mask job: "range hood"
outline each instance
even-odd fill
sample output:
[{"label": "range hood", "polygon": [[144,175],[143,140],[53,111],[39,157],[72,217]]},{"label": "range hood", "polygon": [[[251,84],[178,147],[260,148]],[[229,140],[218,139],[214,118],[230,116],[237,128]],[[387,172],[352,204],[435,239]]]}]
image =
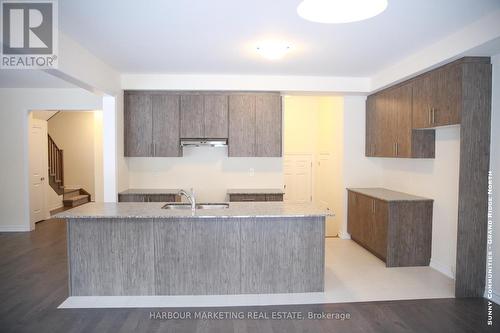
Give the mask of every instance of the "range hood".
[{"label": "range hood", "polygon": [[201,147],[205,146],[212,147],[226,147],[227,145],[227,139],[181,139],[181,147]]}]

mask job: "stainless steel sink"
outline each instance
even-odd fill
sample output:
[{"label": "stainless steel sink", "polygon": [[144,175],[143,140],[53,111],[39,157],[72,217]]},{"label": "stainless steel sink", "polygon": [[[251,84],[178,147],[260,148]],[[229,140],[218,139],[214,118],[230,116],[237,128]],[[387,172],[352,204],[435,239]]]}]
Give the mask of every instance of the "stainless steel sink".
[{"label": "stainless steel sink", "polygon": [[196,205],[196,209],[225,209],[229,207],[229,204],[227,203],[201,203]]},{"label": "stainless steel sink", "polygon": [[[225,209],[229,207],[229,203],[201,203],[196,205],[196,209]],[[168,203],[161,208],[164,209],[169,209],[174,210],[178,209],[183,210],[190,210],[191,208],[191,204],[189,203]]]}]

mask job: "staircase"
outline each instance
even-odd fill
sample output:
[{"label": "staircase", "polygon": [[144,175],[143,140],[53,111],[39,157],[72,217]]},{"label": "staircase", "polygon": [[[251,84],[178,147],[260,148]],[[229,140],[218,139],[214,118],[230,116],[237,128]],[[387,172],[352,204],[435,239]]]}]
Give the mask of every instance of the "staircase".
[{"label": "staircase", "polygon": [[90,199],[91,195],[82,188],[73,188],[71,189],[65,188],[63,197],[63,201],[64,207],[75,207],[90,202]]},{"label": "staircase", "polygon": [[71,188],[64,186],[64,159],[63,150],[58,147],[49,134],[48,136],[48,165],[49,183],[53,190],[59,195],[63,195],[63,203],[65,207],[75,207],[91,201],[91,195],[82,188],[77,187]]}]

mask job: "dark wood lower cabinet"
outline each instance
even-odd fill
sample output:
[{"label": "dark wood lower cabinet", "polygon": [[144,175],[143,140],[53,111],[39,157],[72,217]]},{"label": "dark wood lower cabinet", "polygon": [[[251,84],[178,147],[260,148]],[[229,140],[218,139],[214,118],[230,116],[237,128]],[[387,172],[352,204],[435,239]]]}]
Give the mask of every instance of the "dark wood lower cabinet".
[{"label": "dark wood lower cabinet", "polygon": [[274,201],[283,201],[283,194],[257,194],[251,193],[247,194],[239,193],[237,194],[229,194],[229,201],[232,202],[253,202]]},{"label": "dark wood lower cabinet", "polygon": [[353,240],[371,252],[386,263],[386,267],[413,266],[428,266],[430,261],[432,233],[432,218],[433,200],[409,195],[384,189],[375,189],[348,189],[348,230]]},{"label": "dark wood lower cabinet", "polygon": [[118,196],[118,201],[121,202],[180,202],[180,196],[175,194],[121,194],[121,192]]}]

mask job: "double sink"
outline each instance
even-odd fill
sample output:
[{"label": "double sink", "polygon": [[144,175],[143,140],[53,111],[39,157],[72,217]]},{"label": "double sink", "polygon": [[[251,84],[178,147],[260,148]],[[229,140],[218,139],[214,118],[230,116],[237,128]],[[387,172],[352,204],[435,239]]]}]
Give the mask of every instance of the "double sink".
[{"label": "double sink", "polygon": [[[230,206],[229,205],[228,203],[201,203],[195,205],[196,210],[197,209],[226,209]],[[162,207],[162,209],[177,210],[191,210],[193,206],[189,203],[168,203]]]}]

